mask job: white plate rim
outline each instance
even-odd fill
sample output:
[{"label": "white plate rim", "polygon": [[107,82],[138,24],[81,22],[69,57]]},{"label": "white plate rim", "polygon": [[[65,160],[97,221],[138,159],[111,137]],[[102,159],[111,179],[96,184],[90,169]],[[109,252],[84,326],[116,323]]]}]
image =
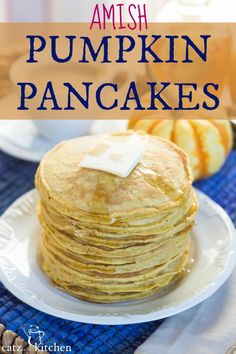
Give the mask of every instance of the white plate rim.
[{"label": "white plate rim", "polygon": [[[27,161],[32,162],[39,163],[42,158],[43,154],[47,152],[47,150],[45,147],[45,151],[40,151],[28,149],[19,145],[20,144],[14,143],[9,139],[5,137],[0,134],[0,149],[4,152],[16,158]],[[27,126],[31,126],[33,122],[29,119],[24,119],[26,120],[4,120],[0,121],[0,126],[7,123],[10,124],[15,124],[15,129],[22,127],[22,124],[27,124]],[[37,139],[41,141],[42,143],[45,142],[45,144],[49,144],[49,142],[47,142],[42,138],[38,135],[37,134]]]},{"label": "white plate rim", "polygon": [[13,157],[30,162],[34,162],[37,163],[41,160],[42,156],[41,154],[36,152],[25,149],[8,141],[2,137],[0,137],[0,149],[4,152]]},{"label": "white plate rim", "polygon": [[[97,316],[73,313],[54,308],[42,302],[38,302],[37,299],[32,297],[26,298],[25,295],[18,292],[16,294],[16,289],[6,278],[0,271],[0,279],[5,287],[15,296],[23,302],[38,310],[63,319],[87,323],[106,325],[119,325],[141,323],[162,319],[177,314],[194,306],[205,300],[218,290],[221,285],[228,279],[235,265],[236,243],[236,235],[234,226],[230,218],[224,209],[202,192],[197,191],[199,197],[206,201],[210,208],[213,208],[221,218],[227,226],[231,233],[230,235],[231,245],[229,257],[227,265],[222,273],[218,275],[217,280],[213,282],[204,290],[190,299],[178,303],[163,309],[146,313],[142,313],[122,315],[114,313],[110,314],[108,313],[96,315]],[[22,204],[28,198],[35,197],[35,188],[20,197],[7,209],[0,219],[0,221],[4,221],[4,218],[15,208]]]}]

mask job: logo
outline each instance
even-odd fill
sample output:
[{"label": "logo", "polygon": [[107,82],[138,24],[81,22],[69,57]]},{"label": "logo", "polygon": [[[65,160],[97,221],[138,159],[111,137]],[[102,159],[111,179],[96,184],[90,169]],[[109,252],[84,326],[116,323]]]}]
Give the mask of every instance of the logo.
[{"label": "logo", "polygon": [[[70,352],[72,351],[71,346],[59,345],[56,343],[50,344],[52,345],[47,345],[43,343],[43,340],[45,336],[45,332],[40,329],[39,326],[35,325],[28,325],[30,326],[26,326],[22,327],[23,330],[27,338],[27,340],[28,344],[34,346],[36,352],[41,351],[49,353],[52,352],[58,352],[62,353],[66,352]],[[11,352],[17,353],[17,352],[21,353],[25,352],[23,346],[21,345],[10,344],[8,345],[4,345],[0,347],[0,351],[5,353],[6,352],[13,353]]]},{"label": "logo", "polygon": [[45,335],[45,332],[41,330],[40,329],[37,325],[31,325],[28,327],[23,327],[24,332],[27,337],[28,337],[28,344],[33,345],[35,345],[37,348],[43,345],[42,339]]},{"label": "logo", "polygon": [[43,339],[45,336],[45,332],[40,329],[39,326],[35,325],[28,325],[30,326],[25,326],[24,325],[23,330],[28,339],[28,344],[34,346],[37,351],[54,352],[58,351],[61,352],[70,352],[72,351],[71,346],[59,345],[56,343],[51,344],[53,345],[47,345],[43,343]]}]

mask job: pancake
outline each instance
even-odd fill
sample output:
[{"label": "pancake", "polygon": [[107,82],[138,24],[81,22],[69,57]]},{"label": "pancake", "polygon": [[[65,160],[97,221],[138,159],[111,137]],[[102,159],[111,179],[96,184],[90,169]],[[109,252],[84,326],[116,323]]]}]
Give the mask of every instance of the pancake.
[{"label": "pancake", "polygon": [[93,144],[107,140],[125,141],[132,132],[111,136],[98,136],[78,138],[63,142],[47,153],[41,162],[36,174],[35,183],[40,196],[37,212],[42,227],[39,251],[40,264],[43,270],[56,286],[75,296],[89,301],[106,303],[139,299],[163,290],[182,275],[188,259],[190,233],[194,223],[194,219],[197,209],[197,200],[192,185],[192,175],[187,156],[171,142],[147,135],[144,154],[142,159],[126,179],[106,172],[82,168],[80,164]]},{"label": "pancake", "polygon": [[[169,141],[155,137],[149,136],[146,146],[146,150],[142,160],[126,179],[108,173],[80,167],[80,163],[94,144],[109,138],[105,136],[91,136],[74,139],[61,143],[48,153],[42,161],[36,177],[36,185],[41,183],[40,194],[57,210],[63,210],[63,214],[71,216],[88,217],[92,217],[106,220],[113,224],[116,217],[135,215],[149,215],[160,211],[165,208],[173,208],[180,204],[185,191],[189,188],[192,181],[192,175],[186,154]],[[124,136],[120,136],[121,141]]]}]

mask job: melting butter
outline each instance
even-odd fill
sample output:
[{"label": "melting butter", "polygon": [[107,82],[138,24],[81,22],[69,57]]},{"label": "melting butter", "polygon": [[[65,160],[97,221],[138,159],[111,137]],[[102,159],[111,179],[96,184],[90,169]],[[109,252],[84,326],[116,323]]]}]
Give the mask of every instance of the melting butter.
[{"label": "melting butter", "polygon": [[89,150],[88,154],[92,156],[99,156],[105,153],[105,152],[109,147],[110,145],[106,143],[98,143]]},{"label": "melting butter", "polygon": [[146,141],[143,136],[135,135],[135,139],[132,134],[131,136],[126,136],[125,139],[120,139],[117,137],[111,137],[102,142],[95,144],[88,152],[87,156],[81,161],[80,166],[86,168],[107,172],[121,177],[127,177],[142,159],[145,149],[145,145]]},{"label": "melting butter", "polygon": [[113,153],[115,154],[111,154],[110,156],[112,160],[112,161],[117,162],[122,162],[122,161],[124,157],[122,154],[123,153]]}]

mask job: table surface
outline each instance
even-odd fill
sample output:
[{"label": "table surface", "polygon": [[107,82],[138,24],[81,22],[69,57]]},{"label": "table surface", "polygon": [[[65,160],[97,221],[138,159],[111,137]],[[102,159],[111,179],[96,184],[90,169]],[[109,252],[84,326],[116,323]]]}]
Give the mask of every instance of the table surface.
[{"label": "table surface", "polygon": [[[37,325],[45,332],[44,344],[51,345],[55,343],[59,345],[70,345],[72,349],[71,354],[99,354],[103,353],[108,354],[130,354],[148,337],[157,329],[162,321],[155,321],[147,323],[128,325],[110,326],[86,324],[64,320],[45,314],[24,304],[14,296],[7,291],[0,282],[0,322],[4,324],[7,328],[13,330],[19,335],[26,339],[23,329],[24,326]],[[37,166],[37,164],[16,159],[0,151],[0,214],[18,197],[34,187],[34,176]],[[224,208],[229,214],[236,226],[236,151],[232,151],[221,171],[214,176],[202,181],[198,181],[195,186],[207,194]],[[53,353],[60,353],[58,350]]]}]

